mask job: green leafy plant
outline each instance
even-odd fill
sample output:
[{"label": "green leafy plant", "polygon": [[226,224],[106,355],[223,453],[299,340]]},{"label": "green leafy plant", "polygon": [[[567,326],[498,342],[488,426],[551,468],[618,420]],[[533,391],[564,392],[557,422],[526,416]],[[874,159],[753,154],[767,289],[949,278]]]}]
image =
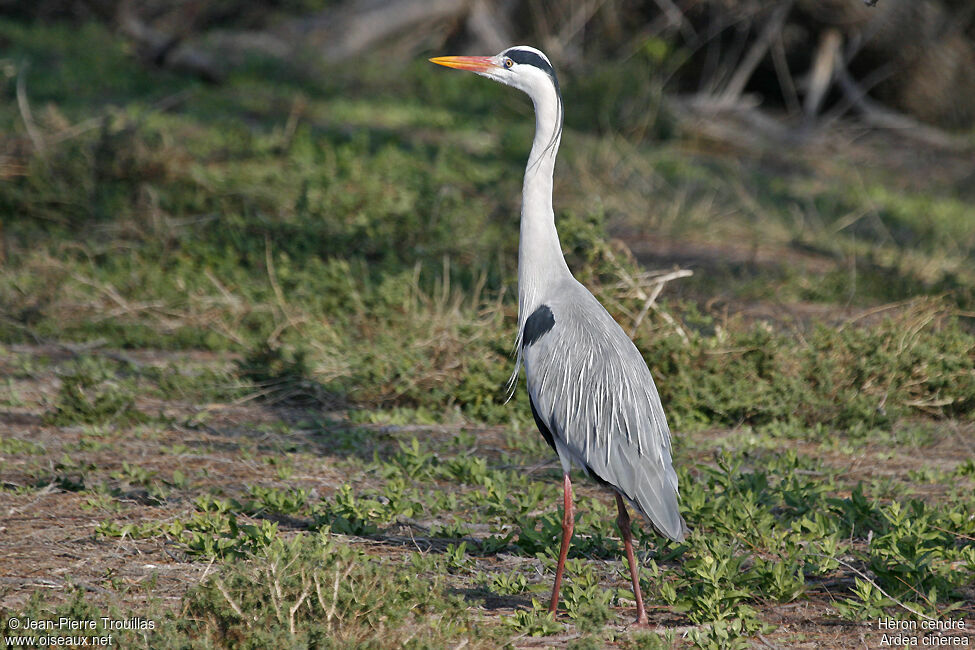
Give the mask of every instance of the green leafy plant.
[{"label": "green leafy plant", "polygon": [[556,621],[552,615],[542,603],[533,597],[531,610],[516,610],[512,615],[502,619],[504,624],[522,634],[532,637],[550,636],[559,632],[563,629],[561,624]]},{"label": "green leafy plant", "polygon": [[560,606],[564,607],[569,618],[584,632],[591,632],[602,628],[613,616],[610,606],[613,596],[613,592],[603,589],[590,561],[578,559],[570,559],[566,561],[567,578],[563,584]]},{"label": "green leafy plant", "polygon": [[522,572],[516,571],[515,572],[494,574],[493,576],[486,577],[485,581],[489,589],[495,593],[501,595],[515,595],[525,593],[529,589],[529,584],[525,576]]}]

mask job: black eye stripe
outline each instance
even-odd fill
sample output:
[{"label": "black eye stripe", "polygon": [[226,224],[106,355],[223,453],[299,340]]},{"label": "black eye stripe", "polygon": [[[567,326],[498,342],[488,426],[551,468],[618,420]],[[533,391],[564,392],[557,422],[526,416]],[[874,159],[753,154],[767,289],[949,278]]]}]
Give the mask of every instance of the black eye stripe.
[{"label": "black eye stripe", "polygon": [[549,75],[553,82],[558,93],[559,90],[559,83],[555,72],[551,65],[542,57],[535,53],[527,50],[516,49],[512,49],[505,52],[505,56],[509,59],[519,64],[530,65],[539,69]]},{"label": "black eye stripe", "polygon": [[555,75],[553,68],[548,62],[537,54],[526,50],[513,49],[515,50],[510,50],[506,53],[507,57],[517,63],[522,64],[531,65],[541,70],[554,77]]}]

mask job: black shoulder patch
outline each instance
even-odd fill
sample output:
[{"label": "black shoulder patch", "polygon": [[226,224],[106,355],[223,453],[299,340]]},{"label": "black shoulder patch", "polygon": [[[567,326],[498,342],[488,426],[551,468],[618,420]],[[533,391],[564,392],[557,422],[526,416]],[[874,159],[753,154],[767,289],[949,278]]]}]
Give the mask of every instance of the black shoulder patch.
[{"label": "black shoulder patch", "polygon": [[522,340],[522,347],[525,348],[533,344],[555,326],[555,320],[552,311],[548,306],[543,304],[536,309],[527,319],[525,323]]}]

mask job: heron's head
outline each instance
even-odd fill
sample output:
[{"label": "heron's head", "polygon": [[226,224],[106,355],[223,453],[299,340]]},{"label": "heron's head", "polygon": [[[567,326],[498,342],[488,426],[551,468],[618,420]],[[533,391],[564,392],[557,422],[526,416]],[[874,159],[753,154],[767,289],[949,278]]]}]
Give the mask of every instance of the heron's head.
[{"label": "heron's head", "polygon": [[[472,72],[518,89],[529,95],[535,107],[536,117],[536,146],[540,141],[543,147],[533,163],[529,162],[529,171],[550,152],[552,161],[561,137],[564,111],[558,82],[554,69],[545,54],[535,48],[527,46],[512,46],[494,56],[449,56],[430,59],[433,63]],[[533,154],[537,151],[533,145]]]},{"label": "heron's head", "polygon": [[432,58],[431,62],[448,67],[471,71],[483,76],[526,92],[534,99],[553,90],[559,96],[559,87],[556,74],[547,56],[539,50],[529,46],[513,46],[494,56],[452,56]]}]

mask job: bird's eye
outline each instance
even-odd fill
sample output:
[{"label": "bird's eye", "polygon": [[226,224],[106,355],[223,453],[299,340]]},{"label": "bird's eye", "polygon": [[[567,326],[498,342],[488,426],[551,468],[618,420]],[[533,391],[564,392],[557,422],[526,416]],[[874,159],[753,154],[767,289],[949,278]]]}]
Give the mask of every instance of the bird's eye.
[{"label": "bird's eye", "polygon": [[509,69],[511,68],[514,62],[510,58],[506,58],[504,62],[504,66]]}]

